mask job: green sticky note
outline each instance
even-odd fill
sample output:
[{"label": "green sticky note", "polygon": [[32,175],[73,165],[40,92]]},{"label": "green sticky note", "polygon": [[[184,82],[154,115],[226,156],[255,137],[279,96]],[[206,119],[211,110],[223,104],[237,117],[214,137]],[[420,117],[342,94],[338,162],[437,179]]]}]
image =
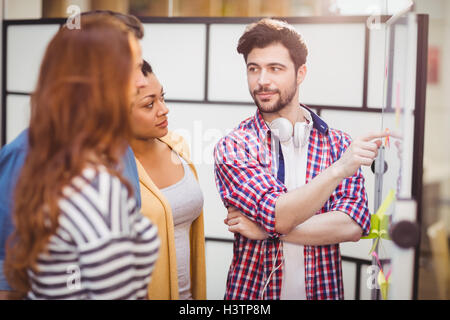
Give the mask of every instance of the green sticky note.
[{"label": "green sticky note", "polygon": [[378,236],[373,243],[371,248],[369,252],[369,255],[371,255],[375,250],[380,238]]},{"label": "green sticky note", "polygon": [[375,214],[371,215],[371,225],[369,235],[360,238],[363,239],[370,239],[381,238],[385,239],[390,240],[388,231],[389,225],[389,216],[385,214],[387,210],[392,203],[395,198],[395,190],[390,190],[390,191],[386,198],[385,198]]},{"label": "green sticky note", "polygon": [[383,214],[380,221],[379,233],[379,237],[384,238],[382,239],[390,240],[388,229],[389,227],[389,216],[385,214]]},{"label": "green sticky note", "polygon": [[380,220],[378,215],[374,214],[372,215],[371,216],[371,225],[369,233],[369,235],[361,237],[361,239],[371,239],[378,238],[379,236],[380,224]]}]

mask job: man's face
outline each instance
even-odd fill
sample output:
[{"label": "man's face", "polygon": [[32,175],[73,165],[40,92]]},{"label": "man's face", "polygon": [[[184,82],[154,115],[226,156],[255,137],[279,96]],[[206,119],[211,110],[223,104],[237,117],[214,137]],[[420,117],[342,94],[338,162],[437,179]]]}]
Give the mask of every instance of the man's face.
[{"label": "man's face", "polygon": [[291,103],[299,103],[293,99],[298,96],[297,93],[299,85],[303,79],[302,74],[300,79],[287,49],[280,43],[273,43],[266,47],[262,48],[255,48],[247,55],[247,75],[249,90],[257,106],[261,112],[268,113],[274,113],[279,111],[287,105]]}]

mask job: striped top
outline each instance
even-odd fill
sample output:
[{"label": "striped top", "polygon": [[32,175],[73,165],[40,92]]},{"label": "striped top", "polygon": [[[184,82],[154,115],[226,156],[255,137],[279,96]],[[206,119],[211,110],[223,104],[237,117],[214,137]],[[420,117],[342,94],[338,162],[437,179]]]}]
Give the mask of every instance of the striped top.
[{"label": "striped top", "polygon": [[64,197],[59,200],[60,215],[57,231],[50,239],[45,253],[40,254],[37,261],[37,271],[28,270],[31,288],[27,297],[31,299],[147,299],[147,286],[156,261],[160,242],[157,233],[157,228],[146,218],[142,216],[133,197],[129,198],[127,189],[117,177],[111,175],[105,168],[100,166],[97,170],[90,168],[85,169],[80,176],[73,179],[71,185],[64,188],[63,193]]}]

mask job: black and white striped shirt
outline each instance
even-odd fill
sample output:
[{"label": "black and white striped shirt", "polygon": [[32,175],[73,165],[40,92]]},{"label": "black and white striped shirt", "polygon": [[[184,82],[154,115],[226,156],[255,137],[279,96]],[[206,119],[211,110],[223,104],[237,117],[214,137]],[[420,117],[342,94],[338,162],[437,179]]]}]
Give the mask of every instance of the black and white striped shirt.
[{"label": "black and white striped shirt", "polygon": [[47,247],[48,252],[40,254],[37,263],[37,272],[28,269],[31,287],[28,295],[28,299],[147,299],[147,286],[156,261],[160,242],[157,233],[157,228],[146,218],[140,212],[133,197],[129,198],[127,190],[118,178],[109,174],[105,167],[99,167],[97,171],[91,168],[85,169],[81,175],[73,179],[72,185],[65,187],[63,191],[64,197],[59,200],[60,215],[58,231],[51,237]]}]

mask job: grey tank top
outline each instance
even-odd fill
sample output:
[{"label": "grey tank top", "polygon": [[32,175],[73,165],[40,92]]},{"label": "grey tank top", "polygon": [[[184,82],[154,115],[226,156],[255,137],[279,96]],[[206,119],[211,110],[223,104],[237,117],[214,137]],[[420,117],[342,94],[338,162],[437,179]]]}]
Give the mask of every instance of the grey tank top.
[{"label": "grey tank top", "polygon": [[182,157],[179,157],[183,165],[184,171],[184,176],[181,180],[174,184],[161,190],[171,206],[174,225],[174,232],[176,252],[179,293],[180,300],[188,300],[192,299],[191,285],[190,280],[190,242],[189,233],[192,222],[200,215],[204,203],[203,195],[198,182],[189,166]]}]

